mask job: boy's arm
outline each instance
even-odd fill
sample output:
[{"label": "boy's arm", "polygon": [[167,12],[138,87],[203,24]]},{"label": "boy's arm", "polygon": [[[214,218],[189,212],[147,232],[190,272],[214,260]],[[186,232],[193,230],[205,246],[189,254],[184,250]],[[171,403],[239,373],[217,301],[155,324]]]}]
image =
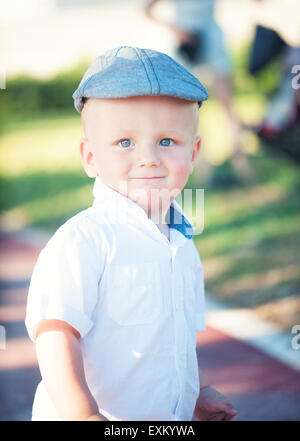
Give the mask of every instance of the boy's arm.
[{"label": "boy's arm", "polygon": [[85,376],[82,355],[80,345],[80,335],[71,325],[61,320],[44,320],[38,326],[36,333],[36,348],[37,356],[42,378],[48,393],[59,415],[62,420],[87,420],[108,421],[105,417],[99,413],[97,404],[88,387]]}]

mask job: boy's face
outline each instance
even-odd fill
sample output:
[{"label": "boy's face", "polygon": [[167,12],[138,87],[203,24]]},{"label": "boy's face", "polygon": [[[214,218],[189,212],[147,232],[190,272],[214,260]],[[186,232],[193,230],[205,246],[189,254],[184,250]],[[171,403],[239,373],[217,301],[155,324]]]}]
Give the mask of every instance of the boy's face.
[{"label": "boy's face", "polygon": [[165,196],[159,198],[161,204],[159,210],[163,220],[171,202],[184,187],[192,171],[200,149],[201,138],[197,136],[198,118],[198,104],[171,97],[163,96],[141,96],[136,97],[113,99],[89,99],[85,105],[82,114],[85,136],[80,143],[80,154],[85,170],[90,177],[98,176],[106,185],[130,198],[143,208],[149,217],[151,205],[151,217],[157,209],[157,195],[162,189]]}]

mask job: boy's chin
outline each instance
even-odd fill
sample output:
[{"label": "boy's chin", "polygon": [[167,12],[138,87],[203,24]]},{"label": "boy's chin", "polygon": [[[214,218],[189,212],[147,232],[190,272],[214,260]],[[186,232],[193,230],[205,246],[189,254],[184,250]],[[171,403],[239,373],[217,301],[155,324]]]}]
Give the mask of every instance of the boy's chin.
[{"label": "boy's chin", "polygon": [[140,192],[131,194],[129,194],[129,198],[132,200],[144,210],[148,218],[152,218],[153,222],[162,224],[164,221],[165,215],[169,208],[171,203],[172,199],[166,198],[159,198],[151,197],[151,192]]}]

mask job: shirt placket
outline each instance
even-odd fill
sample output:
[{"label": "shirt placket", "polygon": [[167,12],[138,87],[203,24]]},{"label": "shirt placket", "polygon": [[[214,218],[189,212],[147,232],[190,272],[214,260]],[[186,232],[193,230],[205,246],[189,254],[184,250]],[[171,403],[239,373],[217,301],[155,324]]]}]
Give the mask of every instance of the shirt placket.
[{"label": "shirt placket", "polygon": [[171,246],[171,262],[170,260],[171,268],[171,284],[172,282],[171,290],[173,311],[174,321],[173,320],[174,328],[174,351],[175,365],[178,383],[178,396],[175,411],[175,420],[181,420],[181,410],[184,403],[185,377],[187,357],[187,334],[183,304],[183,292],[182,281],[180,278],[180,273],[176,267],[176,255],[179,247]]}]

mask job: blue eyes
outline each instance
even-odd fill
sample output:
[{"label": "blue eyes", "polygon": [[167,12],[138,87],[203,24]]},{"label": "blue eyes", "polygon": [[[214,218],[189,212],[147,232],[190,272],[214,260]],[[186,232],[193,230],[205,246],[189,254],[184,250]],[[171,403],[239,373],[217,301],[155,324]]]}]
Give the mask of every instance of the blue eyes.
[{"label": "blue eyes", "polygon": [[122,140],[118,143],[122,145],[121,146],[126,148],[130,147],[131,143],[131,140],[127,139],[124,139]]},{"label": "blue eyes", "polygon": [[169,147],[173,141],[172,140],[168,138],[165,138],[160,141],[160,145],[164,146],[165,147]]},{"label": "blue eyes", "polygon": [[[132,141],[129,139],[123,139],[118,142],[118,144],[121,146],[125,148],[128,148],[132,146]],[[173,145],[173,140],[169,138],[165,138],[160,140],[160,145],[164,147],[168,147],[172,145]]]}]

